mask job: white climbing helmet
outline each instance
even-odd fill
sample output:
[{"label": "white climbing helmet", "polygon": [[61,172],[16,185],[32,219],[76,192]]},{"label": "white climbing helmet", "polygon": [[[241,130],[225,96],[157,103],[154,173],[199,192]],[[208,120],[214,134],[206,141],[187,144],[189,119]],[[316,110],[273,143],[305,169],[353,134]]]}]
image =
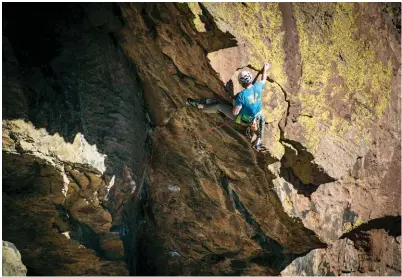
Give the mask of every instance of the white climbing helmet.
[{"label": "white climbing helmet", "polygon": [[240,72],[238,76],[238,80],[240,84],[248,84],[252,82],[252,76],[250,72],[246,71],[241,71],[243,72]]}]

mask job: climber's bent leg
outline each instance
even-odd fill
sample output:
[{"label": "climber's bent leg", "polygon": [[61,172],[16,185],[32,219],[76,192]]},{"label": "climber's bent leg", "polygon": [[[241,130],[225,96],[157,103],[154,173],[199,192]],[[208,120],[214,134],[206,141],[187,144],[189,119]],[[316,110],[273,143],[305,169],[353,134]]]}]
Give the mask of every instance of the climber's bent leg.
[{"label": "climber's bent leg", "polygon": [[226,104],[225,104],[218,102],[208,104],[208,102],[205,104],[204,104],[202,109],[201,110],[206,113],[216,113],[220,112],[224,114],[227,117],[233,120],[235,119],[235,117],[232,112],[232,107]]}]

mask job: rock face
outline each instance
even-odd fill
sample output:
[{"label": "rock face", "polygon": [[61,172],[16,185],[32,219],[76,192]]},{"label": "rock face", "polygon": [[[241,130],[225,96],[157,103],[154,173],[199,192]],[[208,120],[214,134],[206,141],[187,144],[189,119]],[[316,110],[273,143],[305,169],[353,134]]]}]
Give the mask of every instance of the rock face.
[{"label": "rock face", "polygon": [[[327,250],[321,249],[317,249],[312,251],[305,256],[295,259],[286,269],[281,272],[281,276],[292,276],[299,275],[306,276],[319,275],[323,276],[332,275],[350,275],[354,276],[363,275],[399,276],[401,271],[400,232],[398,237],[394,236],[400,231],[400,219],[392,218],[387,218],[381,223],[390,227],[387,232],[382,229],[378,229],[374,226],[363,225],[330,245]],[[380,220],[373,220],[372,225],[375,225]],[[375,227],[370,230],[367,229]]]},{"label": "rock face", "polygon": [[[14,243],[21,252],[23,262],[27,265],[28,274],[51,275],[127,275],[128,271],[125,262],[123,242],[120,235],[122,203],[132,196],[133,181],[126,182],[128,168],[133,179],[142,174],[146,150],[146,140],[148,124],[144,108],[143,94],[137,78],[134,65],[126,57],[114,40],[113,32],[121,27],[117,6],[110,5],[89,5],[71,4],[29,5],[9,4],[7,8],[3,36],[3,132],[3,212],[8,215],[3,221],[3,237]],[[115,187],[130,186],[130,190],[123,195],[114,193]]]},{"label": "rock face", "polygon": [[13,243],[8,242],[3,240],[2,245],[2,275],[5,276],[26,276],[27,270],[21,260],[21,255],[20,253]]},{"label": "rock face", "polygon": [[[5,6],[3,41],[3,186],[3,237],[17,246],[30,275],[365,275],[400,275],[400,159],[400,4],[372,3],[112,3],[10,4]],[[230,95],[240,90],[236,74],[246,68],[256,75],[265,60],[273,63],[263,97],[263,111],[267,119],[264,141],[270,151],[264,155],[255,153],[244,135],[245,129],[218,115],[207,114],[185,105],[186,98],[215,98],[230,104]]]}]

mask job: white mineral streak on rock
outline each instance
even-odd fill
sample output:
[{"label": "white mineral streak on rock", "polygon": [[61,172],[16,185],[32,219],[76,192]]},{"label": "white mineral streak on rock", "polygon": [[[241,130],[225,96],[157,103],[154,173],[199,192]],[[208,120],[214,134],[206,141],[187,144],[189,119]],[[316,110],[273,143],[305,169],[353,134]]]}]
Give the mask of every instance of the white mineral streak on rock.
[{"label": "white mineral streak on rock", "polygon": [[68,186],[70,182],[65,172],[64,173],[64,169],[62,173],[63,177],[63,186],[62,193],[65,195],[63,196],[67,196]]}]

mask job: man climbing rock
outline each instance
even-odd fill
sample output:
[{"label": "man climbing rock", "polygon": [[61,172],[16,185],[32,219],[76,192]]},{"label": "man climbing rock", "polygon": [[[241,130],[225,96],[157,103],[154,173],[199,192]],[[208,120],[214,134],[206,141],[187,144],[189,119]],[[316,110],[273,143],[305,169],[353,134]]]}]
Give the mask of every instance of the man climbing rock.
[{"label": "man climbing rock", "polygon": [[247,71],[241,71],[237,79],[244,89],[234,96],[233,107],[212,99],[195,99],[187,98],[187,104],[198,108],[207,113],[222,113],[229,118],[235,121],[236,123],[249,126],[246,133],[251,140],[254,148],[258,151],[264,151],[266,147],[262,146],[262,141],[265,119],[262,113],[262,91],[265,86],[267,78],[267,71],[270,67],[270,63],[265,63],[263,69],[262,80],[253,84],[252,81],[253,81],[251,73]]}]

